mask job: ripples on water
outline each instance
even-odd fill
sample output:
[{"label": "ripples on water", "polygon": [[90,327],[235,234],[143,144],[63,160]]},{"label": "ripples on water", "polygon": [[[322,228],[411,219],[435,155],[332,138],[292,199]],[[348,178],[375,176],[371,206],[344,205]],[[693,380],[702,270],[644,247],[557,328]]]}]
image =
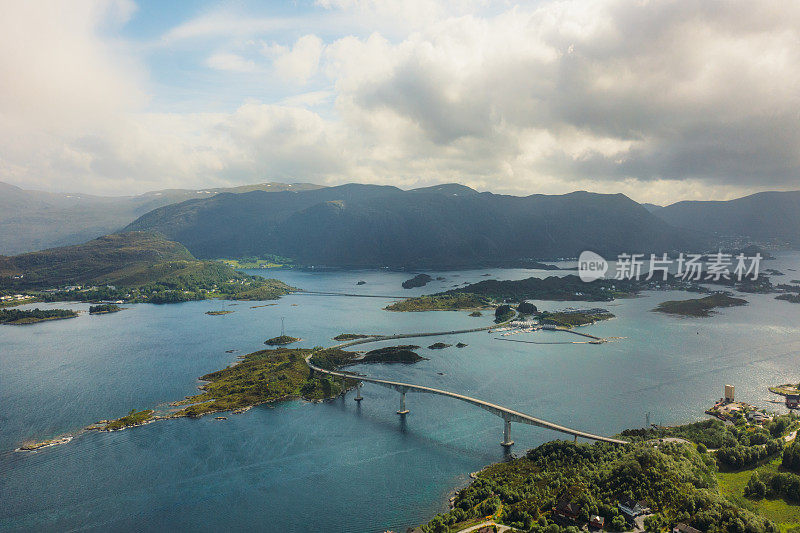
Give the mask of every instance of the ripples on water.
[{"label": "ripples on water", "polygon": [[[361,406],[348,397],[321,404],[294,402],[258,407],[222,422],[209,418],[160,422],[120,432],[82,435],[69,444],[27,454],[9,452],[23,441],[61,434],[97,420],[172,401],[194,393],[199,376],[234,362],[237,355],[263,348],[263,340],[279,333],[281,316],[286,317],[287,333],[305,339],[301,346],[330,345],[332,336],[344,332],[392,332],[445,330],[487,324],[492,317],[472,318],[463,312],[391,313],[381,310],[391,299],[296,295],[280,299],[275,306],[252,308],[250,302],[193,302],[169,306],[133,305],[123,312],[20,327],[0,327],[0,530],[170,530],[379,531],[418,524],[445,507],[448,493],[468,481],[468,473],[501,458],[502,420],[483,411],[442,397],[408,394],[410,414],[404,422],[397,417],[398,394],[365,384]],[[798,379],[800,305],[779,302],[769,295],[745,295],[751,305],[723,310],[711,319],[676,318],[649,312],[660,301],[697,295],[672,292],[656,292],[606,305],[618,318],[586,328],[595,335],[627,337],[605,345],[541,345],[499,342],[485,332],[438,340],[449,343],[466,342],[468,348],[420,351],[429,360],[412,365],[370,365],[357,371],[469,394],[577,428],[608,434],[643,425],[648,411],[653,422],[668,424],[703,418],[702,411],[721,394],[724,383],[735,384],[738,398],[771,408],[767,385]],[[515,279],[531,276],[526,270],[481,270],[441,273],[446,279],[412,291],[399,288],[406,274],[375,271],[314,273],[279,271],[269,273],[293,285],[312,290],[388,295],[430,293],[486,278]],[[513,424],[516,453],[559,436],[541,429]],[[782,270],[800,264],[799,254],[788,254],[768,266]],[[541,309],[555,309],[577,304],[535,301]],[[557,332],[518,337],[556,342]],[[223,308],[237,312],[222,316],[205,316],[205,311]],[[88,305],[71,303],[70,308],[88,310]]]}]

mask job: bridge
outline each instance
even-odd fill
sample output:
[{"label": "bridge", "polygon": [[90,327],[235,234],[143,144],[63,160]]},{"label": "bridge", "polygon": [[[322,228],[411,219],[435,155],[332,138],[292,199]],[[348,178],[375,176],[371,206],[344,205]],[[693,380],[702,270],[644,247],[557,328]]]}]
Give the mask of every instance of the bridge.
[{"label": "bridge", "polygon": [[[313,354],[306,357],[306,362],[313,371],[337,377],[342,380],[342,390],[345,390],[344,383],[345,379],[357,380],[355,401],[361,401],[361,382],[376,384],[396,391],[400,393],[400,405],[397,414],[404,416],[409,413],[406,404],[406,394],[410,392],[433,394],[456,399],[481,408],[503,419],[504,425],[502,446],[509,447],[515,443],[511,438],[511,422],[545,428],[573,436],[576,441],[578,437],[591,440],[616,444],[627,444],[627,441],[590,433],[557,424],[492,403],[468,396],[444,390],[413,384],[373,378],[349,372],[321,368],[311,362]],[[374,336],[337,345],[332,348],[342,348],[358,344],[401,338],[442,335],[472,332],[493,329],[497,325],[488,327],[446,332],[391,335],[385,336]]]}]

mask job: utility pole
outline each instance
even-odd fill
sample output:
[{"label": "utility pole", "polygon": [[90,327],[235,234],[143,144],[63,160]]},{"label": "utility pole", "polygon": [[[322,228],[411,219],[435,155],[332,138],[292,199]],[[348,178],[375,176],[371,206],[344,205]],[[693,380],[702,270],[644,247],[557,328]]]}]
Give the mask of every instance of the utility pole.
[{"label": "utility pole", "polygon": [[650,423],[650,417],[651,413],[648,411],[646,414],[646,428],[650,428],[651,424]]},{"label": "utility pole", "polygon": [[285,317],[281,317],[281,336],[285,336],[285,327],[284,323]]}]

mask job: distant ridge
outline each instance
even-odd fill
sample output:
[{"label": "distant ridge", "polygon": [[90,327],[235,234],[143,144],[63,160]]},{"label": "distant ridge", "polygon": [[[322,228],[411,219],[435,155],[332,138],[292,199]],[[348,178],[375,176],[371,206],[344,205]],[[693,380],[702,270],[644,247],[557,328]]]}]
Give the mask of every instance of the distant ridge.
[{"label": "distant ridge", "polygon": [[785,243],[796,246],[800,244],[800,191],[766,191],[727,201],[682,201],[653,211],[655,215],[671,225],[698,230],[725,236],[745,236],[756,242],[770,242]]},{"label": "distant ridge", "polygon": [[23,189],[0,181],[0,254],[8,255],[80,243],[118,230],[145,213],[160,206],[192,199],[207,198],[222,193],[242,193],[256,190],[273,191],[293,190],[298,191],[312,190],[320,186],[306,183],[285,184],[281,183],[265,183],[228,188],[170,189],[149,192],[136,196],[105,197],[78,193],[55,193]]},{"label": "distant ridge", "polygon": [[526,258],[575,257],[586,248],[602,253],[698,249],[706,244],[701,234],[669,226],[625,195],[576,192],[563,195],[534,195],[523,197],[480,193],[462,185],[449,184],[406,191],[390,186],[351,184],[299,192],[220,194],[208,199],[193,200],[158,208],[135,221],[125,229],[157,231],[183,244],[196,256],[204,258],[252,256],[270,253],[293,258],[301,264],[346,267],[456,267],[483,264],[504,264]]}]

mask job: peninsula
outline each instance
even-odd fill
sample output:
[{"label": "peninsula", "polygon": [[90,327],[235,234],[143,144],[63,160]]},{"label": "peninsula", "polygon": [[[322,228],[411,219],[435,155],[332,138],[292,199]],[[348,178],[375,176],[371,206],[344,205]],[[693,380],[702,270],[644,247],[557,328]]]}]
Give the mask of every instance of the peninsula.
[{"label": "peninsula", "polygon": [[45,321],[73,318],[79,316],[76,311],[64,309],[58,309],[42,310],[37,308],[32,310],[8,309],[0,309],[0,324],[19,325],[27,325]]},{"label": "peninsula", "polygon": [[659,304],[654,311],[663,313],[695,317],[706,317],[711,316],[712,312],[717,308],[721,308],[746,305],[748,302],[743,299],[733,297],[724,293],[716,293],[703,298],[672,301],[666,301]]}]

